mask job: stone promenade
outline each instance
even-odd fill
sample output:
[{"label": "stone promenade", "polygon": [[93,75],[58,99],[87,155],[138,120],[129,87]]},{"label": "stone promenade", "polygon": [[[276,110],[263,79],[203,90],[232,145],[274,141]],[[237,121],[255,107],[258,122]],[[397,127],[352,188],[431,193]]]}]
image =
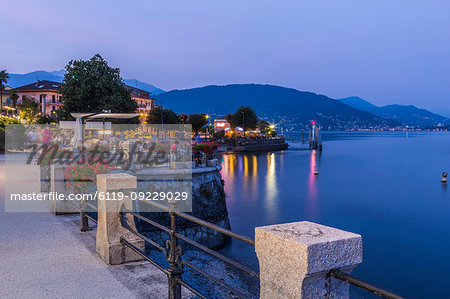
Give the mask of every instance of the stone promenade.
[{"label": "stone promenade", "polygon": [[[107,266],[97,255],[95,251],[95,225],[91,222],[93,230],[82,234],[79,230],[79,215],[55,216],[50,213],[5,213],[4,185],[5,184],[3,162],[0,167],[0,275],[0,298],[167,298],[167,276],[148,263],[144,262],[115,266]],[[1,163],[5,156],[0,156]]]}]

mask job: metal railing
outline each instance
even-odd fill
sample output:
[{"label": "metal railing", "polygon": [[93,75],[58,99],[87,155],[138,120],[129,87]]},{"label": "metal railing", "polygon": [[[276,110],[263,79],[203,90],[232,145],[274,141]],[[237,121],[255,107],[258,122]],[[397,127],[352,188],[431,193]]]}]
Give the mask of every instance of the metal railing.
[{"label": "metal railing", "polygon": [[[204,271],[197,266],[187,261],[181,259],[183,252],[182,248],[177,244],[179,239],[206,253],[242,271],[255,278],[259,278],[259,273],[248,267],[177,232],[176,221],[176,217],[180,217],[196,224],[210,229],[253,246],[255,245],[255,241],[248,237],[237,234],[229,230],[186,213],[176,211],[172,206],[172,208],[153,202],[144,202],[170,214],[170,228],[145,217],[136,212],[130,211],[126,211],[122,212],[121,219],[122,226],[133,234],[142,239],[164,254],[166,261],[170,264],[170,268],[165,268],[149,257],[146,253],[123,238],[119,239],[123,245],[128,247],[168,276],[169,288],[169,299],[181,299],[181,285],[200,298],[209,298],[183,279],[181,275],[185,272],[184,267],[188,267],[198,273],[202,275],[216,284],[240,298],[247,298],[248,296],[235,288],[225,283],[218,278]],[[338,269],[334,269],[328,272],[329,276],[370,292],[381,297],[392,299],[404,299],[404,297],[364,281]],[[167,233],[169,238],[166,242],[164,247],[153,240],[133,229],[125,222],[125,214],[129,214]],[[80,227],[80,231],[85,232],[90,230],[88,221],[90,220],[97,224],[97,220],[86,213],[89,211],[97,211],[97,207],[85,201],[81,201],[79,207],[68,201],[68,204],[80,213],[81,220]]]},{"label": "metal railing", "polygon": [[90,220],[96,224],[97,224],[97,220],[88,214],[88,208],[90,208],[92,213],[93,212],[97,212],[99,210],[95,206],[83,200],[81,201],[80,202],[80,206],[75,206],[72,202],[68,201],[66,201],[67,204],[80,213],[80,230],[81,232],[85,232],[90,230],[89,224],[89,220]]},{"label": "metal railing", "polygon": [[338,269],[334,269],[329,272],[330,276],[360,288],[370,292],[381,297],[392,299],[404,299],[405,297],[400,296],[384,289],[371,284],[359,279]]},{"label": "metal railing", "polygon": [[[180,212],[166,206],[157,203],[149,202],[145,202],[162,210],[170,213],[170,218],[171,227],[168,228],[135,212],[129,211],[122,212],[122,226],[154,247],[164,253],[166,260],[170,264],[170,268],[164,268],[148,256],[142,251],[121,237],[121,243],[130,248],[149,262],[154,265],[168,276],[169,284],[169,299],[177,299],[181,298],[181,291],[180,287],[182,286],[201,298],[207,298],[206,296],[182,279],[181,275],[184,273],[184,267],[188,267],[198,273],[240,298],[247,298],[247,295],[227,284],[223,282],[218,278],[204,271],[190,262],[181,259],[183,252],[182,248],[177,244],[179,239],[206,253],[244,272],[253,277],[259,278],[259,273],[250,268],[211,249],[177,232],[176,221],[176,217],[180,217],[199,225],[213,230],[235,239],[239,240],[253,246],[255,245],[255,241],[248,237],[237,234],[229,230],[186,213]],[[124,220],[127,213],[167,233],[170,237],[166,242],[166,248],[128,226]],[[329,276],[338,279],[382,297],[392,299],[399,299],[403,297],[386,290],[373,285],[348,274],[338,269],[334,269],[329,272]]]},{"label": "metal railing", "polygon": [[[198,273],[236,296],[240,298],[248,298],[248,295],[243,293],[235,288],[224,282],[219,278],[206,272],[199,267],[185,260],[180,259],[183,254],[182,248],[178,245],[178,241],[181,240],[194,247],[244,272],[253,277],[259,278],[259,274],[254,270],[199,243],[177,232],[176,222],[177,216],[199,225],[203,226],[232,238],[239,240],[253,246],[255,241],[247,237],[235,233],[227,229],[185,213],[176,211],[172,208],[153,202],[145,202],[170,214],[170,229],[135,212],[129,211],[122,212],[122,226],[133,234],[139,237],[163,253],[170,266],[169,268],[164,268],[148,256],[141,250],[126,240],[122,238],[121,243],[128,247],[162,271],[168,276],[169,288],[169,299],[177,299],[181,298],[181,285],[200,298],[209,298],[182,278],[182,274],[185,272],[184,268],[187,267]],[[165,244],[165,248],[159,244],[128,226],[124,220],[125,214],[129,214],[167,233],[169,237]]]}]

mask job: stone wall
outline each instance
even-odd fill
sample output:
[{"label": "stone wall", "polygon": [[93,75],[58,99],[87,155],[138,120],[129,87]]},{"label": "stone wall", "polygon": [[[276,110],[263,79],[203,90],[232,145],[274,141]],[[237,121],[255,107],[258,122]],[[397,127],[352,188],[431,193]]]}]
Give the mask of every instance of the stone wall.
[{"label": "stone wall", "polygon": [[250,139],[238,140],[236,144],[235,151],[240,152],[251,151],[255,151],[286,150],[290,146],[286,143],[284,138],[277,137],[279,138],[263,139]]},{"label": "stone wall", "polygon": [[[219,166],[208,167],[192,168],[192,213],[188,213],[201,219],[215,224],[230,230],[230,223],[225,199],[224,184],[220,173],[221,167]],[[216,249],[224,247],[230,240],[222,234],[179,217],[177,217],[177,231],[187,237],[209,248]],[[137,228],[148,237],[162,245],[169,238],[168,234],[139,219],[136,219]],[[137,192],[152,190],[161,186],[161,181],[156,182],[152,181],[154,174],[144,170],[134,172],[138,179],[138,183]],[[142,212],[143,216],[163,225],[170,228],[170,215],[166,212]],[[189,246],[180,241],[182,247],[186,250]],[[158,178],[164,176],[159,173]]]}]

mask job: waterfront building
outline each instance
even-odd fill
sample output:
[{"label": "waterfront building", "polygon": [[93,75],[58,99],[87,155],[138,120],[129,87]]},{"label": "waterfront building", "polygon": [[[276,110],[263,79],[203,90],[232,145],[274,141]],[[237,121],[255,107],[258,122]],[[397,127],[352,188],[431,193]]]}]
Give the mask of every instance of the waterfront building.
[{"label": "waterfront building", "polygon": [[22,103],[24,98],[28,98],[33,100],[39,104],[40,110],[43,114],[48,114],[62,106],[62,95],[57,91],[61,83],[47,80],[38,80],[36,82],[16,88],[18,96],[19,94],[18,104]]},{"label": "waterfront building", "polygon": [[12,101],[10,99],[10,92],[12,89],[11,87],[7,86],[5,86],[3,92],[2,92],[0,100],[2,101],[2,108],[3,110],[7,110],[6,106],[7,107],[12,107],[13,105]]},{"label": "waterfront building", "polygon": [[[16,88],[19,97],[18,104],[20,104],[24,98],[30,98],[39,104],[40,109],[43,114],[48,114],[62,106],[62,94],[57,90],[62,83],[46,80],[39,80],[33,83]],[[141,113],[141,118],[145,118],[148,113],[154,106],[154,100],[150,96],[150,92],[130,86],[126,85],[126,88],[130,90],[132,99],[137,102],[138,107],[137,112]],[[4,103],[8,102],[3,99]]]},{"label": "waterfront building", "polygon": [[137,112],[140,113],[140,117],[141,121],[145,120],[149,112],[153,107],[154,109],[154,104],[155,100],[150,97],[150,92],[134,87],[127,85],[126,86],[131,92],[131,96],[133,100],[137,102],[137,106],[138,106]]},{"label": "waterfront building", "polygon": [[227,131],[231,129],[231,126],[229,122],[224,118],[216,118],[214,121],[214,130],[217,131]]}]

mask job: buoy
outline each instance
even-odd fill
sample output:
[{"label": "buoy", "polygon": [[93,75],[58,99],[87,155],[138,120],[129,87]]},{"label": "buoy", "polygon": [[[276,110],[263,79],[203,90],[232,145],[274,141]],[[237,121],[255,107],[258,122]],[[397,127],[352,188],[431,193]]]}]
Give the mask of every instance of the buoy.
[{"label": "buoy", "polygon": [[318,175],[319,173],[316,169],[314,172],[314,175]]},{"label": "buoy", "polygon": [[443,183],[447,183],[447,179],[448,173],[447,172],[443,172],[442,175],[441,183],[442,182]]}]

